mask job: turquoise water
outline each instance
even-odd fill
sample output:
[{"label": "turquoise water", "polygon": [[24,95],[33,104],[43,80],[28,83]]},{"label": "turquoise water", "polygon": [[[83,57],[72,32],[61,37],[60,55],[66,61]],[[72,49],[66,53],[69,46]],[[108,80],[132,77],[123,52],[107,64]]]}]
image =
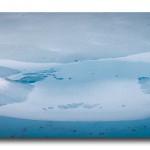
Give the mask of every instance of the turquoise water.
[{"label": "turquoise water", "polygon": [[0,120],[0,138],[149,138],[150,136],[150,119],[137,120],[133,121],[116,121],[96,122],[69,122],[61,121],[63,122],[55,121],[37,121],[22,119],[11,118],[7,117],[2,117],[1,115]]}]

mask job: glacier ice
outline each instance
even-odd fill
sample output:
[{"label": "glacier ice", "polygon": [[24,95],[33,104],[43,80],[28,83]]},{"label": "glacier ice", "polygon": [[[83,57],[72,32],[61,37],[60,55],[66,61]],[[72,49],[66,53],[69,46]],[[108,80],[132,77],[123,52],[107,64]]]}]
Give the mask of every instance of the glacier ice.
[{"label": "glacier ice", "polygon": [[141,87],[141,88],[145,93],[150,94],[150,78],[148,77],[140,77],[139,79],[139,83]]},{"label": "glacier ice", "polygon": [[[149,102],[150,94],[143,92],[143,88],[148,89],[150,73],[149,68],[149,63],[138,62],[133,62],[122,60],[118,60],[118,57],[113,59],[93,60],[62,64],[56,64],[54,65],[42,63],[42,66],[32,63],[33,69],[28,69],[28,64],[19,62],[22,67],[22,70],[1,80],[9,83],[6,89],[1,91],[1,102],[0,113],[5,116],[9,116],[21,118],[25,118],[39,120],[54,120],[89,121],[96,120],[94,121],[123,120],[133,120],[148,117],[150,113],[149,109],[150,101]],[[15,70],[20,70],[19,63]],[[5,60],[3,60],[4,67],[6,65]],[[58,78],[63,78],[63,80],[59,80]],[[12,66],[14,67],[13,63],[11,63]]]},{"label": "glacier ice", "polygon": [[32,86],[31,85],[19,84],[15,82],[0,78],[0,106],[14,103],[18,102],[22,102],[25,101],[28,96],[28,95],[31,91],[32,90]]},{"label": "glacier ice", "polygon": [[149,26],[150,14],[146,13],[86,13],[79,13],[75,14],[71,13],[48,13],[42,14],[26,13],[1,13],[0,16],[0,70],[0,115],[37,120],[75,121],[105,121],[132,120],[146,118],[150,117],[150,54],[149,49],[150,45],[149,38],[150,33]]}]

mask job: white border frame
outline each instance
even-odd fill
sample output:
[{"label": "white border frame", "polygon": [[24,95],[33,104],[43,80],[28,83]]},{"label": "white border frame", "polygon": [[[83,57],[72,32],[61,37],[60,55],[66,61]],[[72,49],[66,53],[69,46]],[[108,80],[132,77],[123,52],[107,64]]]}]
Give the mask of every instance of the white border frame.
[{"label": "white border frame", "polygon": [[[150,10],[150,0],[0,0],[0,12],[149,12]],[[145,150],[149,149],[150,145],[150,141],[149,140],[145,141],[141,140],[133,141],[132,140],[118,141],[101,140],[101,141],[97,140],[95,141],[91,140],[85,141],[81,140],[80,142],[75,140],[75,141],[70,140],[62,141],[47,140],[45,141],[41,140],[28,142],[31,140],[25,141],[14,141],[10,142],[11,139],[10,139],[6,141],[0,141],[0,149],[5,150],[11,149],[12,150],[16,150],[14,149],[19,148],[22,150],[30,149],[30,148],[38,150],[40,149],[42,150],[49,149],[53,150],[58,149],[66,149],[77,150],[81,149],[92,150],[90,149],[98,150],[102,149],[102,150],[106,149],[125,150],[132,148],[132,149],[135,148],[136,150],[143,149]]]},{"label": "white border frame", "polygon": [[3,12],[146,12],[150,11],[150,0],[0,0],[0,11]]}]

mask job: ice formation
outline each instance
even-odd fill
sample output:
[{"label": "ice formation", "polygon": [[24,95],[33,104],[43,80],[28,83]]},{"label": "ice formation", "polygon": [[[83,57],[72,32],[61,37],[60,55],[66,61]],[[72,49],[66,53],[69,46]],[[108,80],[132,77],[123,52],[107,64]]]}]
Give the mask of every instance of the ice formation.
[{"label": "ice formation", "polygon": [[149,19],[150,15],[145,13],[139,14],[138,13],[132,14],[99,13],[87,14],[62,14],[57,13],[51,14],[35,14],[30,13],[6,14],[0,14],[0,31],[2,32],[0,46],[0,115],[21,118],[37,120],[76,121],[107,121],[130,120],[141,119],[150,117],[150,54],[149,49],[150,45],[149,38],[150,33],[149,26]]}]

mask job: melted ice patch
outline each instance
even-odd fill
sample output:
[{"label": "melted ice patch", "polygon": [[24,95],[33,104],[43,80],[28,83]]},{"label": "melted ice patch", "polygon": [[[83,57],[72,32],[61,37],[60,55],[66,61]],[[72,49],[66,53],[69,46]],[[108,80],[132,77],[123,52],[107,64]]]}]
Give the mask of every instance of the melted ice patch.
[{"label": "melted ice patch", "polygon": [[140,77],[139,79],[139,83],[141,88],[144,93],[149,94],[150,94],[150,78],[148,77]]}]

